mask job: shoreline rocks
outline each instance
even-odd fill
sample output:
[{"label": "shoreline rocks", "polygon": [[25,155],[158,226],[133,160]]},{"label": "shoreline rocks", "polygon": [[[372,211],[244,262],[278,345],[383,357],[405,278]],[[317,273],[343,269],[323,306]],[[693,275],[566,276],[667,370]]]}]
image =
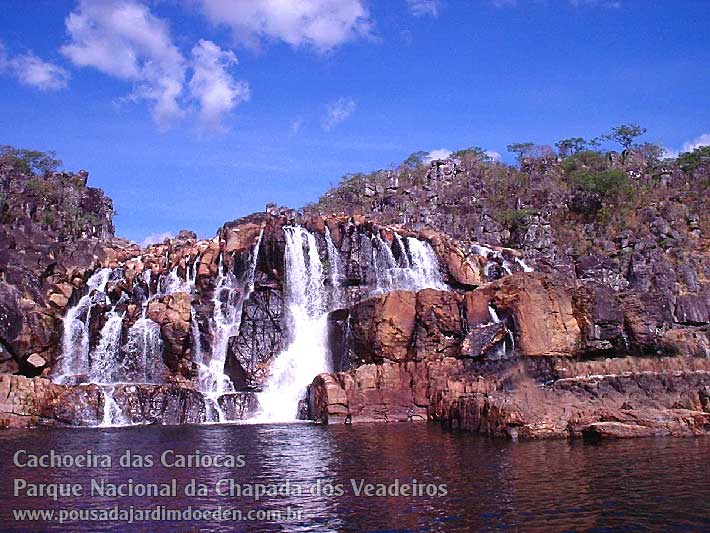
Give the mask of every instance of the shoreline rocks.
[{"label": "shoreline rocks", "polygon": [[[570,438],[596,439],[647,436],[677,436],[710,435],[710,361],[703,359],[666,358],[648,361],[642,368],[652,369],[628,371],[631,367],[626,358],[580,363],[576,370],[566,360],[548,359],[546,368],[531,366],[522,361],[494,368],[449,359],[435,362],[398,364],[366,365],[348,373],[322,374],[313,381],[308,392],[310,418],[321,423],[352,423],[425,420],[436,421],[451,429],[513,439]],[[617,370],[615,374],[587,374]]]}]

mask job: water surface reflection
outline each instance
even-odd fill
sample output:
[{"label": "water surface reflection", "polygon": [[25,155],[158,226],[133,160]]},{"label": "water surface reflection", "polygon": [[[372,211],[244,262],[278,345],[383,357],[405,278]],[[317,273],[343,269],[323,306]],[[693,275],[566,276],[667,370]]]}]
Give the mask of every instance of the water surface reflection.
[{"label": "water surface reflection", "polygon": [[[4,475],[0,483],[0,514],[3,531],[23,530],[96,531],[176,531],[195,530],[230,531],[463,531],[511,529],[525,531],[580,531],[657,530],[710,531],[709,439],[650,439],[610,442],[597,446],[565,441],[510,443],[471,435],[446,433],[435,425],[409,424],[336,426],[292,425],[254,425],[159,427],[15,431],[0,432],[0,454]],[[79,482],[88,487],[91,478],[102,478],[115,483],[167,482],[176,477],[181,488],[192,479],[213,489],[219,479],[234,479],[236,484],[286,484],[303,489],[300,494],[286,493],[260,499],[210,495],[130,498],[88,497],[53,500],[13,497],[12,478],[23,478],[30,482],[54,483]],[[286,524],[267,522],[170,522],[127,525],[93,522],[67,524],[14,522],[12,509],[104,509],[118,504],[124,507],[214,508],[218,506],[238,508],[243,512],[276,508],[301,511],[302,519]],[[53,449],[60,454],[108,453],[116,458],[128,448],[135,454],[151,454],[156,458],[167,448],[179,454],[244,454],[246,466],[239,468],[150,468],[46,469],[16,468],[11,457],[20,448],[39,454]],[[409,496],[355,497],[350,481],[372,483],[447,484],[447,496]],[[326,487],[343,486],[344,495],[334,497]],[[319,482],[321,490],[312,493],[307,490]]]}]

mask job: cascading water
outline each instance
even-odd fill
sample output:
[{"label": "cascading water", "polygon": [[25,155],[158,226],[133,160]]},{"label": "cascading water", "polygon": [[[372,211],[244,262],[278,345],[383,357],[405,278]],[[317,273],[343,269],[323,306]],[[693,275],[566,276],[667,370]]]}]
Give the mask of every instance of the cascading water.
[{"label": "cascading water", "polygon": [[54,373],[54,380],[58,383],[65,383],[70,377],[81,373],[82,368],[89,359],[89,328],[94,298],[97,293],[103,293],[108,282],[112,271],[110,268],[104,268],[93,274],[87,282],[88,292],[78,301],[76,305],[69,309],[63,321],[62,354]]},{"label": "cascading water", "polygon": [[127,381],[145,383],[158,382],[158,371],[162,366],[162,351],[163,347],[159,324],[145,317],[145,310],[144,315],[131,326],[128,332],[128,339],[124,351],[124,360],[122,365],[123,379]]},{"label": "cascading water", "polygon": [[122,323],[124,317],[124,313],[118,313],[114,308],[109,313],[106,321],[100,332],[100,340],[95,350],[91,353],[90,360],[90,380],[94,383],[106,384],[114,382],[114,377],[119,361],[119,355],[121,344]]},{"label": "cascading water", "polygon": [[524,260],[520,258],[514,257],[512,262],[505,258],[503,254],[499,250],[495,250],[482,244],[477,244],[473,246],[473,250],[476,254],[484,257],[488,259],[485,269],[486,278],[496,277],[491,275],[491,269],[497,264],[502,268],[506,275],[512,274],[514,269],[517,267],[518,271],[528,272],[532,272],[533,268],[526,264]]},{"label": "cascading water", "polygon": [[317,374],[328,371],[327,352],[327,319],[328,311],[325,304],[329,300],[324,283],[323,269],[314,235],[301,226],[285,226],[284,230],[286,243],[285,254],[285,272],[286,276],[285,301],[288,313],[289,328],[292,338],[288,348],[277,356],[271,367],[269,377],[263,391],[258,396],[260,409],[256,417],[258,421],[275,422],[293,421],[297,418],[298,404],[307,386]]},{"label": "cascading water", "polygon": [[420,290],[424,288],[432,288],[442,290],[446,290],[446,286],[443,282],[437,256],[429,243],[409,236],[406,240],[410,256],[409,263],[412,266],[406,270],[411,273],[410,284],[411,290]]},{"label": "cascading water", "polygon": [[[286,226],[284,230],[286,243],[285,254],[285,267],[286,277],[285,298],[288,320],[287,327],[291,340],[290,345],[272,363],[269,376],[263,391],[258,396],[260,408],[255,420],[267,422],[285,422],[297,420],[299,402],[303,398],[306,388],[317,374],[329,371],[328,344],[328,312],[344,304],[338,295],[342,289],[342,260],[327,228],[325,234],[328,262],[328,284],[324,283],[324,274],[314,234],[299,226]],[[391,247],[378,233],[367,238],[364,234],[359,236],[362,256],[370,256],[370,294],[377,294],[400,289],[417,291],[426,288],[445,289],[436,255],[429,243],[412,238],[403,239],[395,233],[395,239],[399,248],[399,259],[395,258]]]},{"label": "cascading water", "polygon": [[325,237],[327,249],[328,265],[328,271],[330,287],[330,308],[340,307],[343,303],[343,292],[342,287],[343,271],[342,262],[338,251],[332,239],[329,228],[325,226]]},{"label": "cascading water", "polygon": [[[213,296],[213,317],[210,325],[212,337],[212,349],[208,359],[205,353],[195,354],[195,360],[198,364],[198,387],[205,397],[212,411],[209,415],[210,421],[223,421],[225,417],[218,401],[220,396],[234,392],[234,388],[229,378],[224,371],[230,337],[231,338],[239,334],[243,304],[253,290],[259,251],[263,233],[263,228],[257,239],[247,271],[240,281],[231,270],[224,268],[222,256],[219,260],[217,281]],[[196,335],[196,344],[199,345],[199,329],[193,315],[193,335]]]},{"label": "cascading water", "polygon": [[110,427],[127,425],[129,423],[122,411],[114,399],[115,391],[115,385],[113,386],[101,386],[104,400],[104,405],[102,422],[100,424],[101,427]]},{"label": "cascading water", "polygon": [[426,288],[433,288],[441,290],[447,290],[443,282],[437,256],[429,243],[412,237],[403,239],[395,232],[395,238],[399,251],[399,260],[395,258],[391,246],[378,234],[372,237],[372,255],[371,268],[374,272],[374,286],[371,293],[376,294],[397,290],[410,290],[417,291]]}]

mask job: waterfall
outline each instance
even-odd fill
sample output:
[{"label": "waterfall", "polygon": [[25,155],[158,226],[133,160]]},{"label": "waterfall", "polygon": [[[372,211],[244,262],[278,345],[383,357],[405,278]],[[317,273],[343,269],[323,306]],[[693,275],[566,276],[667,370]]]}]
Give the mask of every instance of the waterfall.
[{"label": "waterfall", "polygon": [[344,304],[343,297],[343,290],[341,286],[343,275],[343,269],[340,255],[332,239],[329,228],[325,226],[325,237],[327,249],[328,265],[328,272],[331,291],[330,298],[330,308],[333,309],[340,307]]},{"label": "waterfall", "polygon": [[[500,342],[496,348],[495,356],[499,359],[503,358],[510,354],[514,353],[515,349],[515,342],[513,333],[506,327],[507,332],[505,338]],[[495,308],[489,303],[488,308],[491,324],[498,324],[502,322]],[[509,340],[510,346],[507,345]]]},{"label": "waterfall", "polygon": [[409,236],[406,240],[410,255],[410,261],[411,267],[406,271],[411,272],[411,290],[420,290],[424,288],[432,288],[442,290],[447,290],[446,286],[443,282],[437,255],[436,254],[429,243]]},{"label": "waterfall", "polygon": [[500,319],[497,314],[496,310],[490,305],[489,304],[488,309],[490,318],[492,323],[500,323]]},{"label": "waterfall", "polygon": [[502,268],[506,275],[512,274],[514,269],[525,272],[532,272],[533,270],[530,266],[526,264],[524,260],[520,258],[514,257],[512,263],[498,250],[496,250],[481,244],[477,244],[473,246],[473,250],[476,254],[484,257],[488,260],[485,269],[485,274],[488,279],[495,278],[489,271],[497,264]]},{"label": "waterfall", "polygon": [[110,386],[108,387],[102,387],[102,391],[104,402],[103,417],[99,427],[112,427],[130,425],[130,423],[126,418],[114,398],[115,390],[115,386]]},{"label": "waterfall", "polygon": [[194,282],[190,277],[188,272],[186,281],[180,278],[177,273],[178,267],[176,266],[166,275],[161,277],[159,281],[159,291],[160,295],[170,295],[179,292],[185,292],[189,294],[191,293],[194,287]]},{"label": "waterfall", "polygon": [[198,322],[197,321],[197,316],[195,310],[191,306],[191,333],[193,341],[192,350],[192,359],[199,362],[203,361],[203,350]]},{"label": "waterfall", "polygon": [[89,358],[89,328],[95,293],[103,293],[107,284],[112,271],[110,268],[104,268],[93,274],[87,282],[88,292],[72,307],[68,311],[63,321],[62,354],[54,373],[56,382],[65,383],[69,377],[79,374]]},{"label": "waterfall", "polygon": [[374,272],[374,285],[371,289],[372,294],[379,294],[395,290],[407,290],[418,291],[428,287],[446,291],[447,288],[443,281],[437,256],[429,243],[412,237],[402,239],[395,231],[395,241],[400,251],[398,262],[394,256],[390,244],[378,234],[372,237],[372,255],[371,268]]},{"label": "waterfall", "polygon": [[[314,234],[299,226],[285,226],[285,303],[290,344],[273,362],[264,389],[258,396],[260,409],[255,418],[265,422],[283,422],[296,420],[299,402],[303,397],[306,389],[316,375],[329,371],[328,342],[328,313],[344,304],[336,294],[341,290],[342,264],[327,227],[325,233],[328,264],[328,284],[324,283],[325,278]],[[418,290],[425,288],[445,289],[437,257],[429,243],[413,238],[404,239],[395,234],[401,257],[395,258],[390,244],[377,233],[368,237],[360,234],[361,257],[369,259],[369,282],[371,295],[399,289]]]},{"label": "waterfall", "polygon": [[125,356],[122,367],[123,378],[128,381],[146,383],[159,381],[159,372],[162,368],[162,354],[163,346],[159,324],[145,316],[146,311],[144,306],[143,316],[132,325],[128,332],[128,339],[124,351]]},{"label": "waterfall", "polygon": [[124,314],[117,312],[114,307],[108,314],[106,321],[100,332],[100,339],[97,346],[90,356],[90,376],[91,382],[98,383],[113,383],[114,374],[119,364],[119,354],[121,343],[122,325]]},{"label": "waterfall", "polygon": [[285,302],[287,308],[291,341],[289,345],[271,365],[269,377],[263,391],[258,396],[260,410],[257,416],[258,420],[272,422],[295,421],[297,416],[298,405],[308,384],[320,373],[328,371],[327,352],[327,323],[328,311],[325,305],[327,298],[322,267],[314,235],[300,226],[285,226],[284,230],[286,243],[285,254],[285,273],[286,277]]},{"label": "waterfall", "polygon": [[[212,337],[211,353],[208,361],[205,353],[201,353],[201,360],[195,359],[198,364],[199,373],[198,384],[199,389],[205,396],[214,411],[210,417],[212,421],[224,421],[224,414],[219,406],[218,398],[224,394],[234,392],[234,388],[229,378],[224,371],[230,337],[238,336],[241,322],[243,304],[254,289],[254,277],[256,270],[260,246],[263,235],[263,228],[258,237],[251,255],[249,266],[241,281],[231,270],[224,267],[222,255],[219,259],[218,276],[213,296],[213,315],[210,325]],[[197,328],[195,323],[193,327],[193,335]]]},{"label": "waterfall", "polygon": [[410,264],[405,245],[400,235],[396,231],[394,234],[396,243],[397,242],[400,254],[400,261],[403,268],[410,268]]}]

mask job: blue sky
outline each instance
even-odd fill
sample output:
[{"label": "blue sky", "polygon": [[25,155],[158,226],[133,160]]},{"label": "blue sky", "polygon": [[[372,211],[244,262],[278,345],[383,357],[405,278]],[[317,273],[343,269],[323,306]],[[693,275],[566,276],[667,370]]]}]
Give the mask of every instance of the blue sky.
[{"label": "blue sky", "polygon": [[296,208],[316,199],[346,172],[367,171],[401,162],[412,151],[480,146],[509,158],[505,146],[518,140],[551,143],[568,136],[596,136],[621,123],[636,122],[648,128],[646,139],[676,151],[696,143],[710,143],[710,0],[304,0],[284,3],[276,0],[3,0],[0,21],[0,143],[56,151],[69,170],[89,169],[91,185],[103,188],[115,201],[117,234],[140,242],[149,235],[189,228],[210,237],[223,222],[263,209],[268,201]]}]

